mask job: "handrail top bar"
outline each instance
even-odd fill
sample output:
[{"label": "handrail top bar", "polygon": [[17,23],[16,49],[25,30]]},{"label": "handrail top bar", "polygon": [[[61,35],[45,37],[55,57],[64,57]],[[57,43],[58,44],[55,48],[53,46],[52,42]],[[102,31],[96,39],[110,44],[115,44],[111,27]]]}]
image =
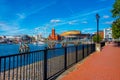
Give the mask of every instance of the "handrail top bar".
[{"label": "handrail top bar", "polygon": [[41,52],[45,50],[37,50],[35,51],[27,52],[21,53],[17,54],[19,53],[15,54],[8,55],[2,56],[0,56],[0,58],[5,58],[13,56],[16,56],[28,54],[37,52]]},{"label": "handrail top bar", "polygon": [[[73,45],[75,46],[71,45],[73,46],[62,47],[58,48],[47,48],[43,50],[39,50],[28,52],[21,53],[17,54],[19,53],[15,54],[8,55],[2,56],[0,56],[0,58],[5,58],[13,56],[14,58],[14,56],[18,56],[28,54],[37,52],[41,52],[47,50],[51,50],[60,49],[73,47],[77,46],[81,46],[79,45]],[[80,44],[83,45],[88,45],[86,44]]]}]

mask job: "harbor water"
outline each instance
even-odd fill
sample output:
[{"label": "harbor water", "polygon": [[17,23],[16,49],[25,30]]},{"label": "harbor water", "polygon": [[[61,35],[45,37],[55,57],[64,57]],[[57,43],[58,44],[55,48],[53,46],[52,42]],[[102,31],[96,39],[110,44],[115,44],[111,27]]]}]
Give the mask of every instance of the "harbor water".
[{"label": "harbor water", "polygon": [[[12,57],[7,57],[6,60],[6,62],[4,58],[1,59],[1,71],[4,71],[5,68],[5,71],[9,69],[9,68],[12,69],[18,67],[23,66],[28,64],[27,59],[29,59],[29,64],[36,63],[34,62],[42,61],[44,58],[44,50],[46,46],[47,45],[39,45],[29,44],[30,50],[30,51],[34,51],[41,50],[40,52],[35,53],[31,53],[24,55],[20,56],[16,57],[18,56]],[[16,54],[20,54],[19,51],[19,46],[21,45],[17,44],[0,44],[0,56],[6,56]],[[48,51],[47,54],[48,54],[47,57],[48,59],[59,56],[64,55],[64,48],[59,48],[61,49],[47,50]],[[70,52],[70,53],[74,53],[75,51],[75,47],[70,47],[68,48]],[[10,67],[6,66],[6,67],[2,65],[4,64],[6,63],[7,66],[9,63],[13,64],[13,63],[15,64],[13,68],[13,65],[10,65]],[[58,48],[62,46],[61,45],[59,44],[54,47]],[[21,65],[20,61],[23,62]],[[18,61],[18,66],[17,64]],[[36,59],[37,57],[37,61]]]}]

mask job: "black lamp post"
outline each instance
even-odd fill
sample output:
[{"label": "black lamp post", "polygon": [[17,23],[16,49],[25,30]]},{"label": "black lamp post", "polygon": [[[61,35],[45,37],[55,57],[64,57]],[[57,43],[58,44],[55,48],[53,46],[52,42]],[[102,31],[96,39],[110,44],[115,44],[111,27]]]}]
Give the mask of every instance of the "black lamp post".
[{"label": "black lamp post", "polygon": [[96,14],[97,26],[97,43],[99,43],[99,19],[100,17],[98,13]]}]

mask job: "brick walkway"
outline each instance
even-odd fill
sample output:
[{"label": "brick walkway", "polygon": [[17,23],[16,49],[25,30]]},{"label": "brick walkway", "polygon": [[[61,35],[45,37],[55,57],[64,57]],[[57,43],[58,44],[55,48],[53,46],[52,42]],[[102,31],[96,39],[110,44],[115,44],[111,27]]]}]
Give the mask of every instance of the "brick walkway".
[{"label": "brick walkway", "polygon": [[105,46],[101,52],[96,52],[89,56],[83,63],[76,66],[76,69],[64,76],[61,80],[120,80],[120,47],[116,47],[111,44],[106,46]]}]

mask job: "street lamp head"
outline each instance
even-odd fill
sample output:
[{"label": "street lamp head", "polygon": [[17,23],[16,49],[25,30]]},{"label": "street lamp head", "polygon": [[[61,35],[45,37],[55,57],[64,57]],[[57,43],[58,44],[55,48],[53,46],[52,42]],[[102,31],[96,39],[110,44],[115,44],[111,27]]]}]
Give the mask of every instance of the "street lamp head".
[{"label": "street lamp head", "polygon": [[98,13],[96,15],[96,19],[99,19],[100,17]]}]

